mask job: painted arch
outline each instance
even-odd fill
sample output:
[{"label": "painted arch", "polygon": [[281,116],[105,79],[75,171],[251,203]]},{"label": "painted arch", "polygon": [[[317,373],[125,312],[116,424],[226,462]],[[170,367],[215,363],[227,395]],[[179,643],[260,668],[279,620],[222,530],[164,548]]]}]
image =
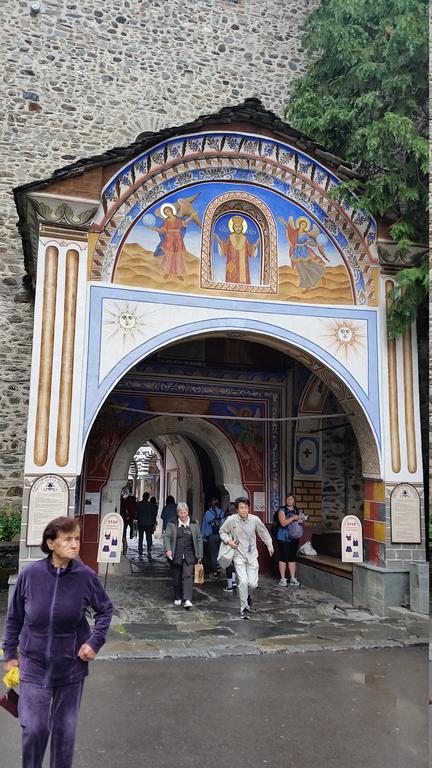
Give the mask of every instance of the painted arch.
[{"label": "painted arch", "polygon": [[[236,192],[252,198],[256,208],[266,206],[273,212],[268,225],[276,228],[279,288],[276,298],[293,302],[300,287],[303,301],[328,304],[377,305],[377,269],[376,222],[366,213],[332,200],[331,192],[340,182],[330,171],[311,157],[284,143],[267,137],[233,132],[203,132],[162,142],[123,167],[104,187],[99,208],[92,226],[91,279],[136,287],[223,296],[227,279],[213,281],[223,285],[210,287],[203,278],[202,251],[210,246],[204,241],[206,216],[214,200],[222,195],[235,196]],[[176,272],[164,271],[163,258],[170,249],[167,231],[175,223],[184,230],[176,237],[184,254],[184,266]],[[254,258],[249,258],[249,264],[255,267],[257,258],[264,260],[268,254],[259,253],[258,236],[249,234],[260,229],[259,221],[249,212],[249,233],[244,232],[243,243],[250,253],[255,246]],[[240,298],[246,298],[267,284],[251,274],[235,280]],[[230,235],[226,223],[218,242],[227,244]],[[210,243],[216,262],[218,245]],[[306,270],[305,265],[308,257],[315,265]]]}]

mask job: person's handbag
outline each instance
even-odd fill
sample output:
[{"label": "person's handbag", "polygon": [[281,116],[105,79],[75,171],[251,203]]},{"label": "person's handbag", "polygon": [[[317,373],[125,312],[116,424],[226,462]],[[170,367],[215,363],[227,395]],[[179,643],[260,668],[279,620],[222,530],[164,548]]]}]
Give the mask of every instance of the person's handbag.
[{"label": "person's handbag", "polygon": [[221,540],[217,561],[221,569],[224,570],[230,566],[234,557],[235,549],[231,547],[227,544]]},{"label": "person's handbag", "polygon": [[204,567],[201,561],[199,561],[195,564],[194,569],[194,583],[197,584],[203,584],[204,582]]},{"label": "person's handbag", "polygon": [[18,718],[18,703],[19,697],[17,693],[13,689],[9,689],[0,698],[0,706],[10,713],[10,714],[16,718]]},{"label": "person's handbag", "polygon": [[286,538],[288,541],[292,541],[300,539],[303,535],[303,526],[296,520],[295,520],[286,527]]}]

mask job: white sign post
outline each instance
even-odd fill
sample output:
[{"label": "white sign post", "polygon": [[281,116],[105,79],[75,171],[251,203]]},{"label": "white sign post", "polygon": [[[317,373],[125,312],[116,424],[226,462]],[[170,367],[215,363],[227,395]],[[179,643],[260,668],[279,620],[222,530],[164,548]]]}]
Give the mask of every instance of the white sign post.
[{"label": "white sign post", "polygon": [[106,584],[109,563],[119,563],[121,558],[123,531],[124,524],[121,516],[115,512],[107,515],[102,519],[100,527],[97,563],[106,563],[105,584]]},{"label": "white sign post", "polygon": [[362,525],[361,520],[357,517],[353,515],[348,515],[342,519],[341,536],[342,562],[354,562],[359,563],[363,562],[363,548]]}]

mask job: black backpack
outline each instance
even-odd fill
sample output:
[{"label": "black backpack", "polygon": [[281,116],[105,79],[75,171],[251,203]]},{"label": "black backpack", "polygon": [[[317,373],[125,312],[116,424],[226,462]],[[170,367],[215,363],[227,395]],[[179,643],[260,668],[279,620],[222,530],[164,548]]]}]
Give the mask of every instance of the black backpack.
[{"label": "black backpack", "polygon": [[210,526],[212,531],[212,535],[219,535],[219,530],[224,520],[223,515],[219,515],[215,512],[213,512],[213,518],[210,522]]},{"label": "black backpack", "polygon": [[277,536],[277,534],[280,526],[278,516],[280,509],[284,509],[284,507],[279,507],[274,513],[271,526],[271,534],[275,539]]}]

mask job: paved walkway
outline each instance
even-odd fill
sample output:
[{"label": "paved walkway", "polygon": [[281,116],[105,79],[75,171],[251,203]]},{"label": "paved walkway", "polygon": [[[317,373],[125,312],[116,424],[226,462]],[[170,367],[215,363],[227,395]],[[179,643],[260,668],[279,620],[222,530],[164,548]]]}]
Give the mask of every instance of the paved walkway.
[{"label": "paved walkway", "polygon": [[[126,558],[118,565],[110,566],[106,588],[114,604],[114,616],[107,642],[97,657],[107,659],[216,657],[230,655],[251,655],[316,651],[403,647],[422,645],[428,643],[429,627],[427,618],[402,609],[394,609],[390,618],[382,619],[352,607],[338,598],[310,588],[279,587],[277,580],[261,575],[259,587],[254,594],[254,613],[250,621],[243,621],[239,614],[239,599],[237,593],[224,593],[225,579],[207,580],[203,586],[194,586],[193,609],[189,611],[173,605],[170,571],[163,553],[160,539],[156,543],[153,562],[138,559],[136,539],[131,541]],[[0,633],[2,637],[7,598],[6,591],[0,593]]]},{"label": "paved walkway", "polygon": [[277,581],[267,576],[260,578],[260,585],[254,596],[254,615],[248,623],[240,618],[238,594],[223,592],[224,579],[209,580],[203,585],[194,587],[193,609],[189,611],[173,605],[170,573],[160,543],[156,542],[153,562],[137,560],[136,540],[131,540],[126,558],[117,566],[111,566],[106,587],[116,607],[108,641],[98,656],[108,658],[216,657],[227,655],[338,650],[411,646],[428,643],[428,619],[402,609],[392,611],[391,618],[381,619],[365,611],[356,610],[338,598],[309,588],[279,587]]}]

